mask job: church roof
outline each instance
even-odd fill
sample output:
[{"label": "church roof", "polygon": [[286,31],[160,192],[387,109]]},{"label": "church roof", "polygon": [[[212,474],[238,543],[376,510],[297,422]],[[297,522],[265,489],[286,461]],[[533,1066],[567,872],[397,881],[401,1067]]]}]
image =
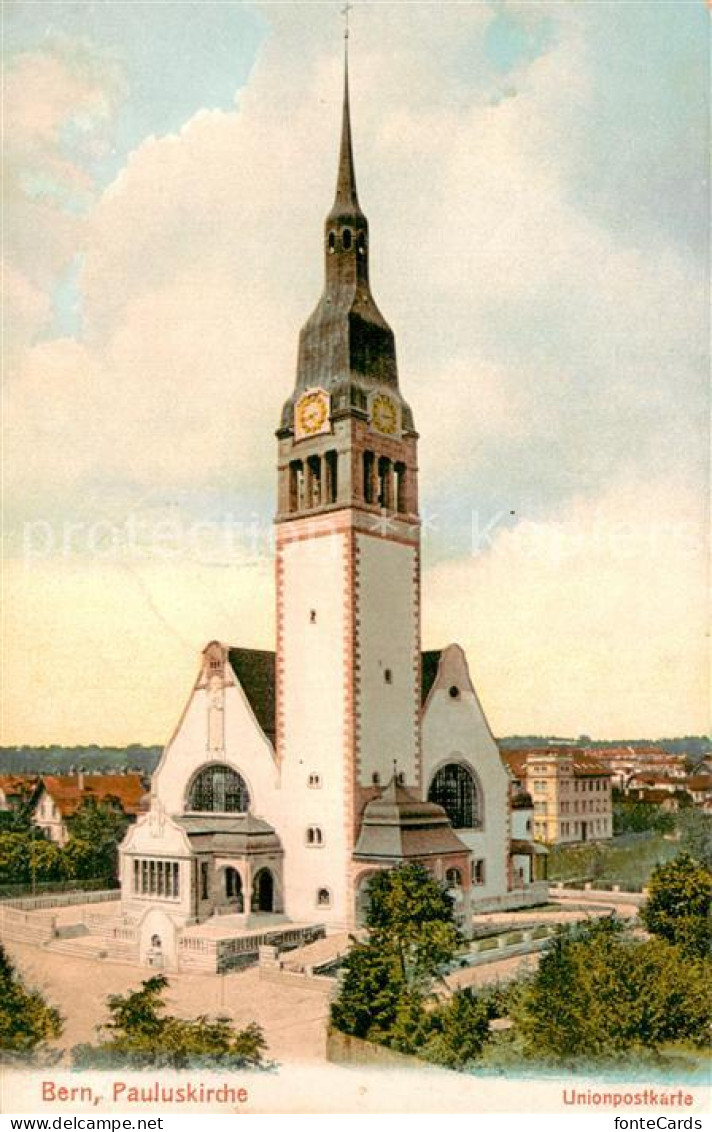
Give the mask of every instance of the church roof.
[{"label": "church roof", "polygon": [[388,785],[364,809],[359,837],[354,853],[355,858],[367,860],[387,860],[396,861],[467,852],[466,847],[453,830],[444,809],[434,803],[421,800],[397,782],[394,775]]},{"label": "church roof", "polygon": [[[228,647],[229,662],[248,700],[260,727],[274,745],[276,735],[276,654],[270,651],[236,647]],[[441,658],[444,650],[432,650],[421,653],[421,704],[424,705],[437,676]]]},{"label": "church roof", "polygon": [[276,665],[275,652],[235,647],[229,647],[228,652],[229,662],[249,702],[253,712],[261,728],[267,737],[274,745],[276,733]]},{"label": "church roof", "polygon": [[[253,712],[263,732],[274,745],[276,734],[276,654],[271,651],[229,646],[228,651],[229,662],[249,702]],[[421,705],[424,705],[437,677],[444,650],[429,650],[421,653]]]},{"label": "church roof", "polygon": [[424,651],[421,655],[421,705],[424,705],[437,676],[443,650]]}]

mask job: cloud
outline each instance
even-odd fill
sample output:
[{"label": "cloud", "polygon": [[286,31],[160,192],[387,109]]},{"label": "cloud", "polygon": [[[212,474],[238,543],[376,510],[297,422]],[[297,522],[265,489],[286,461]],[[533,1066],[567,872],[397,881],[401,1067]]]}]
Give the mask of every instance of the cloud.
[{"label": "cloud", "polygon": [[474,679],[496,734],[591,734],[602,738],[660,736],[706,731],[708,722],[709,658],[706,629],[708,601],[706,508],[687,486],[674,479],[645,483],[633,480],[614,484],[598,498],[573,500],[554,522],[520,524],[514,529],[483,529],[470,557],[437,565],[424,578],[425,645],[436,648],[455,638],[467,649]]},{"label": "cloud", "polygon": [[[431,536],[427,632],[452,637],[452,624],[467,623],[476,657],[489,656],[481,678],[499,728],[600,728],[623,733],[700,717],[690,665],[699,657],[694,619],[700,612],[698,561],[659,547],[649,556],[612,559],[600,550],[570,554],[555,565],[504,552],[533,529],[568,540],[600,510],[606,521],[640,523],[641,508],[674,517],[676,501],[704,491],[707,394],[705,282],[694,262],[665,232],[639,225],[623,231],[580,190],[587,181],[585,135],[594,130],[603,75],[590,36],[601,15],[589,6],[547,5],[548,29],[503,72],[487,61],[486,37],[497,15],[487,5],[409,5],[407,18],[390,5],[373,5],[363,17],[352,55],[352,103],[360,197],[371,222],[374,293],[397,334],[402,387],[421,427],[421,494],[428,512],[452,513],[460,544],[443,528]],[[298,331],[320,293],[322,229],[335,179],[342,72],[332,33],[306,5],[264,5],[273,30],[232,110],[200,110],[175,134],[145,137],[111,185],[97,193],[90,152],[106,143],[122,88],[119,71],[98,71],[88,49],[23,55],[13,72],[14,139],[20,167],[13,199],[14,280],[20,350],[7,398],[9,488],[18,522],[108,518],[174,502],[191,519],[205,506],[271,515],[274,462],[273,431],[293,381]],[[58,273],[81,251],[82,337],[38,341]],[[486,517],[513,511],[517,526],[478,559],[462,558],[472,508]],[[108,633],[115,655],[129,661],[140,647],[170,649],[156,626],[139,647],[140,609],[127,599],[127,631]],[[97,565],[97,629],[114,626],[126,578]],[[38,586],[38,609],[80,602],[77,576],[52,586],[34,575],[26,577],[27,596]],[[186,593],[195,577],[187,561],[153,577],[166,594]],[[269,643],[269,601],[255,602],[249,631]],[[209,611],[194,623],[196,637],[233,635]],[[532,6],[506,6],[531,32]],[[677,616],[689,651],[670,643]],[[150,726],[143,699],[138,698],[135,727]],[[56,630],[76,642],[76,632],[64,621]],[[167,713],[168,677],[158,697]],[[665,607],[656,616],[641,594]]]},{"label": "cloud", "polygon": [[166,742],[195,680],[198,653],[207,641],[215,638],[247,645],[261,643],[254,626],[271,620],[268,568],[236,554],[229,570],[185,562],[182,558],[166,561],[77,560],[69,557],[8,564],[5,575],[8,640],[26,642],[8,653],[4,670],[4,715],[2,743],[123,743],[132,741]]}]

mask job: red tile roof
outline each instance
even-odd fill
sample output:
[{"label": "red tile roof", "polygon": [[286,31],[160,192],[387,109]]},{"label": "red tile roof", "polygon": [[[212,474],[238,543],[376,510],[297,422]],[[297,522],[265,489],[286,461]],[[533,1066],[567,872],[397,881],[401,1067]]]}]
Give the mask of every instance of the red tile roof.
[{"label": "red tile roof", "polygon": [[37,775],[31,775],[9,774],[11,775],[0,775],[0,790],[7,796],[14,796],[32,793],[37,783]]},{"label": "red tile roof", "polygon": [[99,775],[84,774],[81,789],[79,776],[60,776],[44,775],[41,779],[42,784],[57,806],[62,816],[67,817],[73,815],[85,799],[90,799],[99,802],[117,801],[126,814],[139,814],[141,807],[141,799],[145,792],[141,774],[132,773],[124,775],[113,774]]},{"label": "red tile roof", "polygon": [[557,759],[563,756],[572,756],[574,777],[610,777],[610,772],[593,754],[580,748],[555,746],[551,747],[529,748],[510,751],[501,751],[501,757],[516,779],[523,779],[530,755],[545,755]]}]

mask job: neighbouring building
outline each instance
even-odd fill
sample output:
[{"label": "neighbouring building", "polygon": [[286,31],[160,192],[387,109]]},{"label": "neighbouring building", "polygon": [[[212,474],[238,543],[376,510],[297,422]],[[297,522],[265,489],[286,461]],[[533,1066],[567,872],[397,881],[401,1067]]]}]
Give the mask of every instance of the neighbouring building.
[{"label": "neighbouring building", "polygon": [[503,752],[502,757],[517,785],[532,797],[533,805],[533,836],[536,841],[550,844],[604,840],[613,836],[611,773],[598,759],[584,750],[561,746]]},{"label": "neighbouring building", "polygon": [[10,775],[0,775],[0,811],[18,811],[23,809],[29,802],[37,783],[37,776],[12,774]]},{"label": "neighbouring building", "polygon": [[631,744],[617,746],[594,748],[590,753],[611,772],[612,784],[614,788],[623,791],[628,789],[632,778],[637,775],[662,775],[682,779],[687,773],[687,760],[685,755],[670,752],[659,746],[648,744]]},{"label": "neighbouring building", "polygon": [[343,929],[357,925],[368,902],[368,883],[376,872],[407,860],[423,863],[452,890],[465,928],[471,909],[510,901],[514,890],[509,798],[510,781],[475,691],[464,653],[458,645],[422,653],[417,442],[413,413],[400,388],[394,336],[371,293],[369,226],[356,193],[347,76],[335,200],[326,220],[323,241],[325,283],[322,297],[300,334],[295,387],[285,402],[277,429],[276,650],[263,652],[213,641],[203,650],[193,691],[152,778],[150,811],[129,830],[122,848],[122,905],[127,921],[140,924],[143,955],[160,948],[171,964],[177,935],[188,925],[231,922],[235,931],[279,918]]},{"label": "neighbouring building", "polygon": [[84,802],[89,801],[108,807],[113,807],[133,820],[147,807],[146,788],[143,777],[138,774],[80,774],[64,776],[44,775],[37,782],[29,804],[33,822],[52,840],[61,846],[65,845],[70,835],[71,819]]},{"label": "neighbouring building", "polygon": [[524,890],[539,881],[546,881],[548,874],[548,849],[540,842],[534,841],[534,804],[531,796],[514,783],[510,800],[511,814],[511,831],[512,887]]}]

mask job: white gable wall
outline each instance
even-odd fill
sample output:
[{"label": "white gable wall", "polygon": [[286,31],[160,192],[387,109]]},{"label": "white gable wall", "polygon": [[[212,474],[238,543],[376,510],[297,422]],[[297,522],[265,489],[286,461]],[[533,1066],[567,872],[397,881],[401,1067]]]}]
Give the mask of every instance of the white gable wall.
[{"label": "white gable wall", "polygon": [[[485,884],[473,887],[473,901],[502,895],[508,888],[508,863],[510,828],[509,795],[509,776],[501,760],[499,751],[471,682],[463,650],[458,645],[451,645],[443,652],[437,677],[426,702],[422,722],[423,794],[426,798],[433,776],[444,765],[451,762],[462,763],[473,772],[480,791],[483,822],[482,829],[458,830],[458,835],[471,851],[474,859],[485,860]],[[450,687],[457,687],[460,695],[454,699],[450,694]]]},{"label": "white gable wall", "polygon": [[158,805],[168,814],[178,815],[185,812],[185,799],[191,781],[198,770],[210,763],[225,763],[242,775],[248,787],[252,813],[276,827],[280,818],[277,769],[272,747],[256,721],[244,692],[237,682],[231,669],[226,665],[225,686],[223,690],[224,736],[224,750],[210,749],[209,721],[213,691],[199,681],[194,690],[175,734],[166,749],[152,779],[152,806]]}]

